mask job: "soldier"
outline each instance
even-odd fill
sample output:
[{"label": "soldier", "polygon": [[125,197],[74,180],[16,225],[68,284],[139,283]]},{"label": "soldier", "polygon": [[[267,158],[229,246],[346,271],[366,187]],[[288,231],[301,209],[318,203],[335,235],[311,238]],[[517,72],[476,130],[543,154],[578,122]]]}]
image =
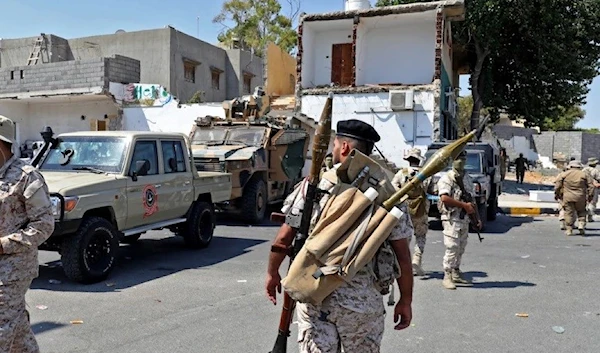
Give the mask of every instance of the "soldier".
[{"label": "soldier", "polygon": [[13,154],[15,124],[9,119],[0,115],[0,212],[3,216],[0,229],[0,352],[21,353],[40,352],[29,322],[29,315],[26,309],[25,295],[33,279],[38,276],[38,246],[50,236],[54,229],[54,221],[47,187],[41,174],[31,166],[23,162]]},{"label": "soldier", "polygon": [[568,170],[559,174],[555,183],[555,198],[562,203],[565,211],[566,235],[571,236],[575,220],[573,215],[576,213],[579,221],[578,227],[580,235],[585,235],[586,217],[586,202],[592,201],[594,190],[594,182],[591,176],[590,176],[582,170],[583,167],[579,161],[570,161]]},{"label": "soldier", "polygon": [[333,167],[333,157],[331,153],[329,153],[325,158],[323,167],[321,169],[321,174],[320,172],[321,177],[327,171],[332,169]]},{"label": "soldier", "polygon": [[528,164],[526,159],[524,158],[522,153],[520,153],[518,158],[515,161],[516,166],[517,182],[523,184],[524,177],[525,173],[525,170],[528,169]]},{"label": "soldier", "polygon": [[[415,239],[415,246],[412,260],[413,272],[417,277],[426,275],[421,266],[422,260],[422,256],[424,251],[428,229],[428,220],[429,204],[426,193],[431,179],[428,178],[419,186],[413,189],[409,194],[409,209],[414,229]],[[405,184],[411,180],[414,175],[419,171],[419,166],[424,159],[419,148],[413,148],[404,159],[408,161],[410,166],[402,169],[394,176],[392,183],[395,187],[400,188]]]},{"label": "soldier", "polygon": [[588,159],[588,166],[582,170],[587,173],[591,176],[594,181],[594,195],[591,202],[588,203],[587,208],[588,213],[587,218],[588,216],[587,222],[594,222],[594,217],[596,210],[596,206],[598,202],[598,187],[600,187],[600,171],[596,168],[598,164],[598,159],[592,157]]},{"label": "soldier", "polygon": [[[300,353],[338,352],[343,346],[344,352],[379,352],[384,329],[385,310],[382,296],[375,286],[375,280],[372,263],[359,271],[350,282],[341,286],[325,299],[320,306],[298,302],[296,309],[298,324],[298,340]],[[410,217],[406,213],[388,239],[400,266],[401,276],[397,281],[401,293],[401,297],[394,311],[395,330],[401,330],[409,326],[412,318],[411,310],[413,281],[408,243],[413,233]],[[333,151],[334,168],[338,168],[347,157],[353,148],[367,155],[371,154],[374,144],[381,139],[372,126],[356,119],[338,122]],[[266,283],[266,291],[269,299],[276,305],[276,292],[281,292],[279,268],[286,255],[285,251],[292,243],[296,230],[285,224],[280,228],[272,247],[269,262]],[[305,188],[297,187],[284,203],[283,212],[302,213],[304,199],[300,193]],[[320,207],[326,204],[328,197],[325,193],[316,208],[312,218],[313,225],[317,222]],[[331,191],[334,185],[326,179],[322,179],[318,188]]]},{"label": "soldier", "polygon": [[505,148],[501,148],[500,153],[500,167],[501,177],[501,181],[504,181],[506,174],[507,159],[506,150]]},{"label": "soldier", "polygon": [[[460,270],[460,265],[467,243],[469,228],[469,218],[466,214],[471,214],[477,211],[471,203],[461,201],[464,192],[468,192],[474,197],[473,183],[469,175],[465,172],[466,156],[466,152],[463,151],[453,163],[453,169],[441,177],[437,184],[441,202],[437,205],[440,209],[444,238],[444,244],[446,248],[445,255],[443,259],[444,278],[442,284],[444,288],[453,290],[457,289],[455,283],[462,284],[471,284],[468,280],[464,279]],[[474,227],[481,228],[481,222]]]}]

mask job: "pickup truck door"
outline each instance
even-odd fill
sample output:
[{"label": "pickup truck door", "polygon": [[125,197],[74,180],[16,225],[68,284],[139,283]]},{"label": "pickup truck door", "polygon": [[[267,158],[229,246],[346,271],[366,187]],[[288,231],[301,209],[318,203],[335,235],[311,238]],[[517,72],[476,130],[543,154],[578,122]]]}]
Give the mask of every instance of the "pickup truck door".
[{"label": "pickup truck door", "polygon": [[162,190],[166,195],[161,201],[163,208],[161,212],[167,214],[169,219],[172,219],[184,217],[193,201],[194,195],[194,190],[192,182],[193,178],[186,147],[183,139],[161,139],[160,143],[164,170]]},{"label": "pickup truck door", "polygon": [[137,180],[130,180],[127,187],[127,193],[128,215],[126,224],[126,228],[130,229],[136,227],[162,221],[167,219],[165,211],[166,206],[162,200],[169,197],[163,190],[163,182],[164,174],[161,173],[161,169],[159,163],[158,144],[156,140],[137,140],[135,143],[128,171],[131,176],[136,170],[136,161],[142,161],[146,162],[146,166],[140,173],[136,175]]}]

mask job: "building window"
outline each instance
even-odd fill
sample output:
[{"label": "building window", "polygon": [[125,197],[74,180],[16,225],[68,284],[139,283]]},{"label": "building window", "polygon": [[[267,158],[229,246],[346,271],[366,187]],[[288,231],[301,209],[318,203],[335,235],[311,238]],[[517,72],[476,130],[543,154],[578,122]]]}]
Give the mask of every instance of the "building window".
[{"label": "building window", "polygon": [[211,67],[211,72],[212,88],[216,90],[220,90],[220,76],[222,72],[224,71],[214,67]]},{"label": "building window", "polygon": [[184,60],[184,77],[185,81],[193,83],[195,83],[196,73],[196,68],[199,64],[200,63],[191,60],[185,59]]},{"label": "building window", "polygon": [[252,83],[252,79],[254,75],[249,73],[244,73],[243,80],[243,87],[244,93],[249,94],[251,93]]}]

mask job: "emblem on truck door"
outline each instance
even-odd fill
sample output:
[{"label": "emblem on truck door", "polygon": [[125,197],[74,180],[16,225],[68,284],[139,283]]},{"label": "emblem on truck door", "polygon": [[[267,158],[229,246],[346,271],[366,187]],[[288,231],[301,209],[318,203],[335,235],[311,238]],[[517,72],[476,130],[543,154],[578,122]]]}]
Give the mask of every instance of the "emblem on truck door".
[{"label": "emblem on truck door", "polygon": [[144,187],[142,193],[142,197],[143,205],[145,210],[144,214],[144,218],[148,217],[158,211],[158,197],[156,189],[153,185],[148,185]]}]

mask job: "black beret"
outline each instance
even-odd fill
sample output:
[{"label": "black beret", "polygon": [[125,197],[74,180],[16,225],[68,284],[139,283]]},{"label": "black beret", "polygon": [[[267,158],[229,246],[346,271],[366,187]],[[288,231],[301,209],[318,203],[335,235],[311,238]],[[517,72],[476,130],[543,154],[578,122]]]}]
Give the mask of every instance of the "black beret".
[{"label": "black beret", "polygon": [[372,126],[362,121],[354,119],[339,121],[337,125],[336,135],[348,137],[373,143],[380,141],[380,136]]}]

